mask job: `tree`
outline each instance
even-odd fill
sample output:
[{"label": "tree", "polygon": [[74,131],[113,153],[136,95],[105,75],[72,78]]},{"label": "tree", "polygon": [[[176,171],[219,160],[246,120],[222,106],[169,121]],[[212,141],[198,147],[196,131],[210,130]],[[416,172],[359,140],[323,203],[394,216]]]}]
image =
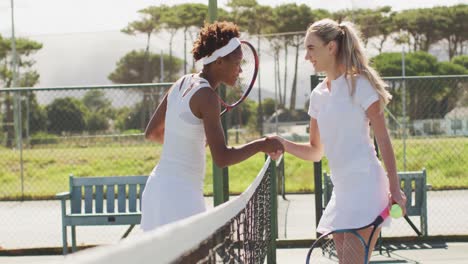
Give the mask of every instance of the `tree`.
[{"label": "tree", "polygon": [[275,111],[275,104],[276,104],[274,99],[270,98],[265,98],[267,99],[264,99],[262,104],[264,108],[264,113],[267,117],[272,115]]},{"label": "tree", "polygon": [[[184,74],[188,73],[187,72],[187,34],[191,35],[190,34],[189,30],[193,27],[201,27],[206,19],[207,18],[208,8],[206,5],[202,4],[189,3],[187,4],[183,4],[174,6],[176,15],[179,17],[181,26],[183,30],[184,38]],[[194,62],[193,67],[194,69]]]},{"label": "tree", "polygon": [[[408,53],[405,56],[405,68],[406,76],[422,76],[433,75],[437,74],[438,61],[435,57],[426,52],[418,51],[420,52]],[[401,76],[402,72],[402,68],[401,61],[402,60],[401,53],[397,52],[392,52],[388,53],[383,53],[372,58],[372,64],[382,76]]]},{"label": "tree", "polygon": [[[132,51],[127,54],[117,62],[117,68],[107,77],[114,83],[121,83],[125,84],[138,83],[144,83],[144,62],[148,56],[149,79],[152,81],[157,80],[160,76],[160,55],[151,53],[151,51],[147,56],[145,51],[141,50],[139,51]],[[151,102],[159,102],[161,94],[159,91],[155,93],[148,89],[138,89],[138,93],[142,94],[143,105],[146,107],[146,111],[140,112],[143,116],[139,119],[142,123],[139,125],[140,129],[145,127],[146,123],[143,123],[147,118],[146,116],[150,116],[154,106]],[[180,72],[182,64],[182,59],[175,58],[170,66],[164,68],[164,74],[170,72]],[[167,63],[172,59],[168,56],[164,54],[163,59],[165,65]]]},{"label": "tree", "polygon": [[[17,59],[17,78],[16,87],[32,87],[39,81],[39,75],[33,68],[35,61],[31,57],[36,52],[42,48],[42,44],[25,38],[19,38],[15,39]],[[0,34],[0,86],[5,87],[11,87],[13,79],[13,71],[11,67],[13,57],[11,48],[12,44],[10,39],[5,39]],[[13,101],[12,93],[6,92],[3,99],[4,108],[3,121],[3,130],[6,131],[6,147],[13,147],[14,127],[8,124],[13,124],[14,120]],[[31,100],[35,100],[35,94],[30,94],[26,96]]]},{"label": "tree", "polygon": [[[142,50],[137,51],[133,50],[120,59],[117,63],[116,69],[107,77],[114,83],[122,83],[126,84],[133,83],[145,83],[144,76],[143,62],[146,58],[146,51]],[[148,55],[148,60],[149,78],[150,82],[157,81],[160,77],[160,60],[161,58],[159,54],[150,53]],[[171,67],[164,67],[164,74],[168,74],[169,71],[176,72],[180,72],[183,60],[176,58]],[[168,65],[170,60],[169,55],[163,55],[163,64]]]},{"label": "tree", "polygon": [[86,120],[87,127],[89,132],[104,131],[108,129],[109,129],[109,125],[108,118],[101,112],[91,112],[88,116]]},{"label": "tree", "polygon": [[441,32],[439,25],[443,24],[446,20],[442,14],[434,9],[428,8],[416,9],[405,10],[395,15],[394,20],[397,27],[406,31],[411,35],[413,43],[413,51],[423,51],[427,52],[432,44],[436,43],[443,38]]},{"label": "tree", "polygon": [[[406,79],[408,114],[411,120],[420,119],[441,118],[455,107],[462,91],[461,86],[456,82],[451,82],[441,79],[433,79],[429,80],[419,79]],[[447,62],[438,62],[436,58],[428,53],[419,51],[414,53],[408,53],[405,58],[405,70],[407,76],[449,75],[458,74],[464,74],[468,73],[462,66]],[[402,71],[401,66],[401,53],[383,53],[371,59],[372,64],[382,76],[401,76]],[[393,89],[395,98],[401,99],[401,89]],[[401,109],[395,108],[390,110],[395,114],[400,114]],[[402,104],[393,102],[392,106],[395,107]],[[429,107],[432,111],[426,111]]]},{"label": "tree", "polygon": [[22,114],[22,134],[24,138],[28,138],[30,135],[40,131],[46,131],[47,116],[44,107],[40,106],[37,100],[36,95],[32,92],[22,92],[22,104],[21,108]]},{"label": "tree", "polygon": [[[149,19],[145,21],[137,21],[132,23],[132,25],[122,31],[130,33],[131,32],[133,32],[137,30],[143,30],[141,31],[149,30],[145,33],[147,33],[147,43],[145,51],[145,58],[143,62],[143,79],[145,83],[149,83],[150,82],[149,78],[148,59],[150,40],[151,32],[153,32],[153,28],[152,23]],[[136,28],[141,27],[143,28],[138,29]],[[131,27],[136,27],[134,28],[129,28]]]},{"label": "tree", "polygon": [[389,38],[390,34],[397,30],[393,21],[394,17],[396,13],[391,11],[391,7],[387,6],[381,8],[373,9],[359,9],[355,12],[356,14],[354,15],[355,19],[354,23],[358,26],[362,34],[362,38],[366,47],[371,38],[378,38],[379,42],[376,47],[381,54],[385,41]]},{"label": "tree", "polygon": [[106,99],[105,94],[103,91],[99,90],[88,90],[90,91],[86,92],[82,100],[83,100],[84,105],[92,112],[105,111],[111,107],[111,102],[107,97]]},{"label": "tree", "polygon": [[460,56],[456,56],[451,59],[451,62],[458,65],[462,66],[466,69],[468,70],[468,55],[458,55]]},{"label": "tree", "polygon": [[98,90],[91,90],[87,91],[82,99],[83,103],[90,112],[90,113],[87,117],[86,122],[88,130],[92,132],[107,130],[109,127],[109,118],[114,117],[113,111],[111,107],[111,101],[105,97],[105,92]]},{"label": "tree", "polygon": [[[228,5],[232,10],[233,21],[243,29],[247,29],[248,33],[253,35],[257,35],[257,51],[261,60],[261,33],[268,33],[272,31],[274,22],[273,14],[273,10],[271,7],[258,5],[257,0],[230,0]],[[259,88],[258,93],[257,124],[257,129],[262,136],[263,132],[263,111],[262,102],[261,72],[259,72],[259,76],[257,82]]]},{"label": "tree", "polygon": [[[275,10],[276,16],[280,18],[288,18],[286,19],[282,19],[278,21],[278,28],[280,32],[303,32],[309,24],[313,22],[315,18],[311,10],[306,4],[299,5],[295,4],[286,4],[278,6]],[[304,38],[304,34],[302,33],[301,34],[285,35],[285,54],[287,54],[287,46],[292,45],[295,49],[295,56],[294,75],[292,83],[289,109],[294,110],[296,106],[297,75],[298,67],[299,50],[303,45]],[[285,76],[285,84],[286,82],[286,74]]]},{"label": "tree", "polygon": [[169,44],[169,73],[167,81],[175,81],[177,73],[173,72],[173,57],[172,53],[173,39],[176,34],[183,26],[182,20],[178,15],[177,10],[175,6],[169,7],[165,6],[161,6],[160,12],[162,12],[161,16],[161,20],[164,24],[164,28],[168,31],[170,35]]},{"label": "tree", "polygon": [[448,52],[450,60],[457,55],[461,55],[464,53],[463,48],[464,43],[468,41],[468,24],[467,20],[468,16],[468,5],[461,4],[456,6],[446,7],[439,7],[433,8],[437,13],[444,18],[442,23],[434,24],[434,26],[440,28],[439,30],[442,38],[447,41],[448,45]]},{"label": "tree", "polygon": [[142,113],[146,113],[147,109],[141,101],[130,108],[124,108],[119,110],[118,118],[117,123],[117,127],[121,130],[126,130],[135,129],[140,131],[144,131],[145,126],[141,124],[148,124],[150,116],[148,115],[142,115]]},{"label": "tree", "polygon": [[86,127],[86,116],[87,112],[85,107],[82,102],[75,98],[70,97],[60,98],[54,100],[51,104],[46,107],[48,122],[48,131],[58,134],[63,133],[61,132],[75,133],[84,131]]}]

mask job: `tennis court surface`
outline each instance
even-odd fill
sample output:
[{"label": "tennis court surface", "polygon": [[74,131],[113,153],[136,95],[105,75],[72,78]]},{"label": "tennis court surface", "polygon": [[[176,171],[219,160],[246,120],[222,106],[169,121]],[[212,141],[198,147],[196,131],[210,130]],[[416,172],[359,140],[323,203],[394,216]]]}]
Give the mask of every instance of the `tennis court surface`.
[{"label": "tennis court surface", "polygon": [[[271,174],[267,163],[250,187],[240,196],[231,197],[229,202],[198,216],[168,226],[156,232],[145,234],[136,229],[128,239],[119,243],[112,236],[106,236],[107,241],[96,241],[95,244],[106,244],[105,246],[84,250],[66,257],[58,255],[38,256],[0,257],[0,263],[161,263],[167,263],[171,261],[178,261],[184,263],[194,263],[193,259],[205,263],[267,263],[269,244],[271,240],[271,230],[268,221],[271,211]],[[437,241],[423,243],[397,243],[385,244],[382,253],[374,252],[372,263],[466,263],[468,256],[468,243]],[[297,240],[311,238],[315,232],[314,194],[306,195],[286,195],[286,200],[278,196],[278,238],[282,240],[293,239]],[[307,248],[283,248],[280,244],[276,254],[277,263],[304,263]],[[5,207],[2,211],[7,213],[9,209],[22,210],[26,214],[31,207],[42,208],[43,214],[55,214],[59,212],[58,203],[46,202],[20,202]],[[125,227],[103,230],[101,226],[100,229],[79,228],[78,245],[88,244],[96,235],[96,231],[114,233],[117,238]],[[57,233],[57,237],[60,238],[60,222],[53,222],[44,229],[43,233]],[[18,244],[27,241],[27,227],[23,230],[14,228]],[[403,222],[395,221],[392,225],[407,235],[411,235],[411,229]],[[429,205],[437,205],[438,196],[429,196]],[[457,191],[457,195],[468,197],[468,191]],[[206,204],[212,208],[212,197],[207,197]],[[463,213],[462,207],[454,211],[451,207],[452,212]],[[51,243],[60,247],[60,239]],[[460,224],[462,228],[466,228],[466,222],[462,221]],[[2,232],[11,230],[4,226]],[[465,215],[459,219],[468,219]],[[437,230],[437,226],[432,225],[433,229]]]}]

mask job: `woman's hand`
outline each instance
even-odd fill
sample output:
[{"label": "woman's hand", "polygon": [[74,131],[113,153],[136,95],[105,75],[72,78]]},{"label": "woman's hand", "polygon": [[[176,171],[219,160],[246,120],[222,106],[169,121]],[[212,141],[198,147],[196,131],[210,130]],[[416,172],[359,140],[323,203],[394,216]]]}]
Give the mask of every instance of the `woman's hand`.
[{"label": "woman's hand", "polygon": [[399,205],[401,207],[403,214],[403,216],[406,215],[406,204],[407,198],[403,191],[400,189],[396,190],[389,193],[389,198],[390,206],[395,203]]},{"label": "woman's hand", "polygon": [[263,144],[262,151],[269,155],[273,160],[276,160],[284,151],[284,146],[279,137],[267,137],[262,140],[264,140]]},{"label": "woman's hand", "polygon": [[266,152],[270,157],[272,160],[276,160],[279,159],[284,152],[285,151],[284,146],[284,139],[278,136],[270,136],[266,138],[269,140],[273,140],[277,141],[283,146],[282,148],[272,152]]}]

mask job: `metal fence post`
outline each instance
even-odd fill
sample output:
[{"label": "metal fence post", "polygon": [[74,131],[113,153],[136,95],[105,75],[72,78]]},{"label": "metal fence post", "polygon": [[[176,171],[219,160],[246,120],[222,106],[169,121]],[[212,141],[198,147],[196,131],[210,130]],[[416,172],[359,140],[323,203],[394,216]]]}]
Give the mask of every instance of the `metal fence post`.
[{"label": "metal fence post", "polygon": [[[270,199],[271,211],[270,220],[271,236],[270,247],[268,248],[267,259],[268,264],[276,264],[276,240],[278,237],[278,223],[277,219],[278,215],[277,210],[277,170],[276,166],[277,166],[275,161],[271,160],[269,165],[270,175],[269,174],[270,180]],[[268,160],[268,156],[266,154],[266,160]]]}]

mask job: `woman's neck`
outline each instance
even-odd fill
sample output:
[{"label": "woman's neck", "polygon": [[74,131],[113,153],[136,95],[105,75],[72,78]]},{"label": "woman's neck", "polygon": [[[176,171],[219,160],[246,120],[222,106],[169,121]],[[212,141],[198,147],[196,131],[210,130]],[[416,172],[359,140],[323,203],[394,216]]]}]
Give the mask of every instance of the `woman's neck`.
[{"label": "woman's neck", "polygon": [[339,66],[335,66],[326,71],[326,76],[327,80],[326,84],[328,89],[331,90],[331,81],[338,79],[339,77],[345,73],[345,71],[344,66],[340,65]]},{"label": "woman's neck", "polygon": [[215,74],[206,67],[204,67],[202,71],[199,74],[199,76],[207,80],[210,84],[213,90],[216,90],[218,87],[220,83],[218,79],[214,77],[217,75]]},{"label": "woman's neck", "polygon": [[326,71],[326,75],[328,80],[335,80],[339,78],[339,77],[345,73],[345,69],[344,65],[334,65],[334,66],[330,68],[330,69]]}]

